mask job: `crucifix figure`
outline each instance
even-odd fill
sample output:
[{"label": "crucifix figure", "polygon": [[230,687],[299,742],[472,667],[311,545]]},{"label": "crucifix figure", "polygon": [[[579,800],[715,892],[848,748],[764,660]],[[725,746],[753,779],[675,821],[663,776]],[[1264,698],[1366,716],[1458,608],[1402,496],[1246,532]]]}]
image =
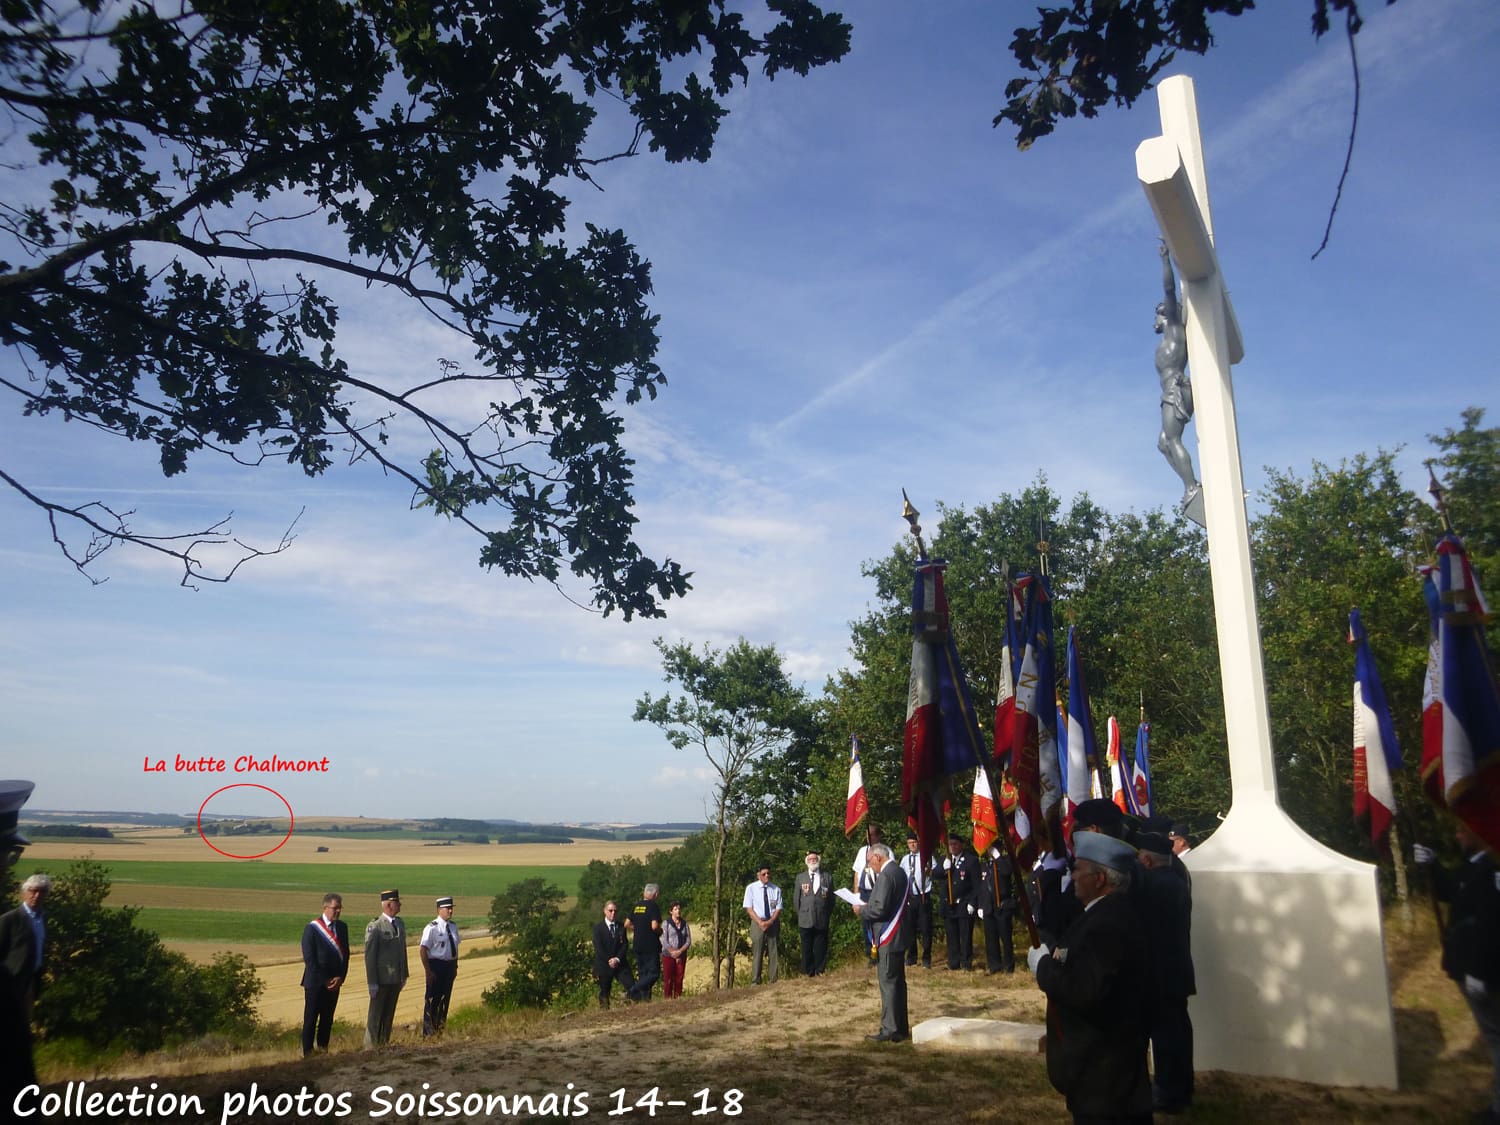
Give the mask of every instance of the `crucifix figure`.
[{"label": "crucifix figure", "polygon": [[1176,282],[1167,245],[1164,239],[1159,250],[1162,263],[1164,299],[1156,306],[1154,329],[1162,338],[1155,355],[1155,364],[1160,383],[1161,428],[1157,446],[1183,484],[1182,512],[1202,526],[1204,522],[1201,487],[1194,474],[1192,461],[1183,441],[1184,431],[1193,414],[1192,388],[1186,370],[1188,358],[1184,317],[1178,299]]},{"label": "crucifix figure", "polygon": [[[1203,520],[1207,533],[1232,791],[1232,804],[1220,827],[1185,860],[1193,873],[1192,949],[1197,978],[1196,1063],[1200,1069],[1223,1069],[1339,1085],[1396,1086],[1395,1040],[1386,973],[1375,867],[1343,857],[1305,834],[1279,807],[1230,367],[1243,357],[1243,344],[1215,248],[1192,79],[1175,75],[1158,86],[1163,135],[1145,140],[1136,150],[1136,169],[1182,283],[1186,355],[1191,357]],[[1165,401],[1169,367],[1158,352]]]}]

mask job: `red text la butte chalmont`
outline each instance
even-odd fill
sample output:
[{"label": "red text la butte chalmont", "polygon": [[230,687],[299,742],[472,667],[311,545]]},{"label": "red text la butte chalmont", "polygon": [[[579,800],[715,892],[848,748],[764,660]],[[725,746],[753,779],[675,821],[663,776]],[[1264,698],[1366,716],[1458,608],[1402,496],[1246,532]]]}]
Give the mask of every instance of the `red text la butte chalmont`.
[{"label": "red text la butte chalmont", "polygon": [[186,758],[177,754],[169,767],[168,759],[160,758],[153,761],[148,757],[143,759],[143,772],[244,773],[286,773],[329,772],[329,757],[319,759],[283,759],[275,755],[265,758],[257,758],[249,755],[239,756],[230,767],[226,760],[207,756],[196,758]]}]

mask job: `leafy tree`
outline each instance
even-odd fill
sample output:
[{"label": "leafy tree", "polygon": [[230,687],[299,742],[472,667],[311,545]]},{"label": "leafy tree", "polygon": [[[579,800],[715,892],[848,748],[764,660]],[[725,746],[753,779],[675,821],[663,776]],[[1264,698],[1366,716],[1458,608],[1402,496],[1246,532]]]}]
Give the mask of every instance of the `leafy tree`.
[{"label": "leafy tree", "polygon": [[724,953],[732,948],[739,904],[726,901],[724,878],[731,838],[744,829],[748,809],[746,780],[753,766],[810,734],[814,714],[803,692],[789,681],[774,645],[754,646],[743,638],[722,651],[705,644],[700,652],[687,643],[669,644],[659,638],[655,643],[662,656],[665,681],[679,685],[682,695],[641,696],[632,718],[656,725],[676,749],[699,749],[718,777],[713,790],[712,838],[713,842],[712,953],[715,989],[721,986]]},{"label": "leafy tree", "polygon": [[[1033,76],[1013,79],[1005,86],[1006,106],[993,121],[1016,127],[1018,148],[1027,149],[1035,140],[1052,132],[1059,118],[1094,117],[1106,104],[1131,105],[1181,50],[1203,55],[1215,42],[1208,23],[1211,15],[1238,16],[1255,7],[1254,0],[1073,0],[1067,7],[1039,7],[1037,26],[1017,28],[1010,48],[1023,71]],[[1312,29],[1318,38],[1330,29],[1330,13],[1343,12],[1348,35],[1357,35],[1362,23],[1357,0],[1313,0]]]},{"label": "leafy tree", "polygon": [[555,1006],[576,1007],[586,997],[591,961],[588,930],[575,924],[560,926],[561,905],[567,896],[561,888],[537,876],[513,883],[493,899],[488,916],[491,933],[510,955],[503,976],[482,994],[483,1002],[504,1010]]},{"label": "leafy tree", "polygon": [[1425,818],[1416,778],[1420,751],[1420,696],[1426,657],[1427,617],[1414,569],[1426,553],[1422,542],[1431,537],[1432,513],[1414,493],[1401,487],[1392,454],[1381,452],[1372,458],[1361,455],[1334,468],[1315,462],[1308,478],[1271,470],[1263,497],[1266,508],[1253,530],[1272,735],[1282,805],[1304,828],[1328,844],[1355,855],[1369,851],[1352,819],[1351,696],[1353,657],[1347,643],[1349,610],[1360,607],[1408,766],[1397,779],[1399,805]]},{"label": "leafy tree", "polygon": [[1500,583],[1500,427],[1480,428],[1485,411],[1477,406],[1463,410],[1463,425],[1458,431],[1448,427],[1442,435],[1431,435],[1429,439],[1444,452],[1436,460],[1450,518],[1465,544],[1482,583],[1487,579],[1491,586]]},{"label": "leafy tree", "polygon": [[[478,533],[482,566],[557,583],[566,564],[602,610],[660,616],[660,602],[688,589],[678,563],[645,558],[633,538],[632,462],[621,445],[620,405],[654,397],[661,384],[649,268],[619,230],[567,228],[569,185],[590,184],[602,164],[649,147],[670,161],[707,160],[729,94],[757,64],[768,77],[834,62],[849,48],[849,26],[806,0],[774,0],[763,35],[721,0],[558,0],[503,4],[463,0],[196,0],[165,8],[139,0],[15,0],[0,6],[0,92],[8,166],[51,169],[52,184],[18,185],[0,205],[0,343],[19,354],[30,378],[0,378],[29,415],[55,414],[155,448],[165,475],[183,473],[195,456],[212,452],[252,465],[278,458],[315,477],[341,456],[371,462],[412,488],[413,501]],[[339,345],[340,303],[363,289],[410,303],[471,358],[466,367],[443,359],[429,376],[352,366]],[[134,532],[124,511],[49,500],[7,467],[0,479],[44,511],[60,549],[84,572],[109,545],[127,541],[178,559],[185,584],[231,576],[206,570],[196,551],[230,539],[226,523],[165,539]],[[599,104],[621,104],[632,120],[618,146],[588,147]]]},{"label": "leafy tree", "polygon": [[514,882],[493,898],[488,915],[490,933],[501,947],[512,941],[530,927],[538,925],[549,927],[561,914],[561,905],[567,896],[561,888],[539,877],[532,877]]},{"label": "leafy tree", "polygon": [[77,1038],[99,1048],[115,1043],[139,1051],[210,1032],[243,1030],[254,1024],[254,1002],[264,987],[246,957],[222,953],[209,967],[199,968],[182,955],[168,950],[156,934],[136,927],[137,907],[109,908],[103,905],[110,889],[107,867],[92,861],[78,861],[56,878],[47,902],[49,950],[46,985],[37,1003],[36,1018],[42,1034],[50,1038]]},{"label": "leafy tree", "polygon": [[1101,740],[1109,714],[1120,720],[1122,751],[1134,747],[1133,727],[1143,710],[1150,725],[1156,807],[1199,831],[1208,831],[1230,803],[1222,696],[1206,539],[1200,528],[1155,509],[1140,517],[1132,513],[1105,517],[1105,531],[1090,562],[1088,585],[1060,607],[1060,620],[1077,626],[1083,641],[1092,708]]}]

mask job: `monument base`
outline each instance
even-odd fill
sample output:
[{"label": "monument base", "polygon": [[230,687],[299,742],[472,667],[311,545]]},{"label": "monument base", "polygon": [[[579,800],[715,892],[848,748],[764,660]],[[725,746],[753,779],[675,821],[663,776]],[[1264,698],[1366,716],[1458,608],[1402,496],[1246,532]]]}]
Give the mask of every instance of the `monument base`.
[{"label": "monument base", "polygon": [[1195,1068],[1288,1078],[1326,1085],[1396,1088],[1396,1046],[1375,867],[1340,855],[1308,836],[1270,799],[1249,802],[1239,796],[1218,832],[1186,856],[1193,887],[1192,945],[1198,992],[1191,1005],[1195,1036]]},{"label": "monument base", "polygon": [[1037,1055],[1044,1052],[1045,1027],[1041,1025],[989,1019],[950,1017],[936,1017],[920,1022],[912,1028],[912,1042],[916,1046],[958,1051],[970,1051],[988,1054],[999,1052]]}]

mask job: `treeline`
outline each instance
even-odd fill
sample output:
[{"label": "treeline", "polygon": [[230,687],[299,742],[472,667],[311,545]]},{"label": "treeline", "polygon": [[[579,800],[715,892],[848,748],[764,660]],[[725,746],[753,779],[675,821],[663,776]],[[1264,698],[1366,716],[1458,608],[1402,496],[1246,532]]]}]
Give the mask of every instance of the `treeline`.
[{"label": "treeline", "polygon": [[110,828],[100,826],[69,824],[24,825],[24,834],[33,839],[49,837],[91,838],[114,838],[114,833]]},{"label": "treeline", "polygon": [[[736,958],[748,950],[741,891],[763,861],[787,896],[807,850],[822,852],[824,873],[847,886],[857,845],[843,834],[850,735],[859,735],[871,820],[900,853],[906,824],[899,804],[901,755],[911,658],[910,604],[915,545],[903,538],[886,556],[863,565],[872,607],[851,626],[852,665],[829,678],[817,696],[791,685],[775,646],[738,642],[724,649],[660,644],[670,693],[640,700],[634,718],[655,724],[682,753],[707,757],[717,776],[712,824],[681,847],[636,860],[589,864],[571,911],[545,885],[511,891],[552,906],[508,903],[530,919],[531,933],[506,929],[502,939],[519,949],[550,934],[565,953],[534,962],[518,956],[492,999],[504,1003],[586,1002],[588,929],[607,897],[634,903],[646,881],[661,883],[663,902],[682,898],[695,930],[695,956],[715,958],[715,980],[734,984]],[[972,509],[941,507],[927,517],[929,555],[945,558],[951,624],[986,735],[990,735],[1007,592],[1000,575],[1038,568],[1037,541],[1045,537],[1054,604],[1059,690],[1067,691],[1062,656],[1070,624],[1081,639],[1094,721],[1101,734],[1109,715],[1118,716],[1128,747],[1142,708],[1148,721],[1156,806],[1204,838],[1230,806],[1230,779],[1206,540],[1198,526],[1161,511],[1113,514],[1081,494],[1065,504],[1040,475],[1028,488]],[[1375,859],[1352,817],[1352,651],[1347,643],[1349,609],[1360,607],[1394,716],[1407,767],[1394,779],[1403,816],[1416,837],[1440,844],[1450,836],[1420,793],[1420,710],[1429,621],[1415,568],[1430,561],[1443,521],[1432,505],[1400,482],[1393,452],[1379,451],[1332,466],[1314,463],[1306,475],[1274,469],[1252,504],[1252,542],[1280,801],[1303,828],[1325,844],[1360,859]],[[1429,438],[1452,524],[1463,535],[1482,585],[1500,583],[1500,429],[1482,427],[1483,410],[1470,408],[1459,427]],[[862,944],[851,912],[837,909],[831,945],[836,953]],[[955,787],[950,825],[968,833],[968,782]],[[796,964],[798,930],[782,926],[782,964]]]},{"label": "treeline", "polygon": [[201,826],[191,825],[183,827],[184,835],[199,832],[204,836],[226,836],[285,835],[288,828],[268,822],[247,822],[235,823],[216,821],[205,821]]}]

